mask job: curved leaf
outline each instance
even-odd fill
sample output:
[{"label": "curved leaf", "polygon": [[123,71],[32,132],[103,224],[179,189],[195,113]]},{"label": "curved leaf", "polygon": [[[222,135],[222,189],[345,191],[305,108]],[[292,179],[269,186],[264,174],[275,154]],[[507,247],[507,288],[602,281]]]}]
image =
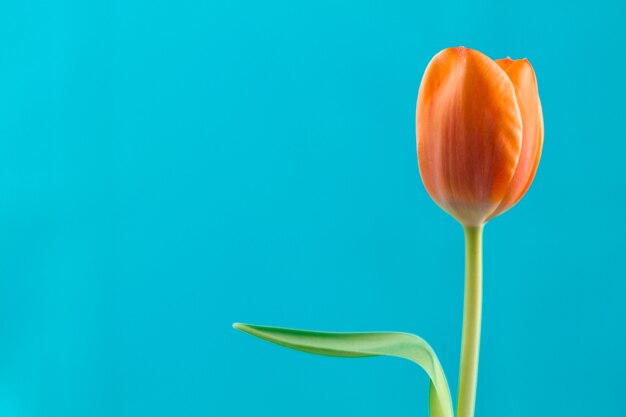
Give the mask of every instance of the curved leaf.
[{"label": "curved leaf", "polygon": [[449,388],[442,368],[433,349],[422,339],[412,334],[389,332],[347,333],[324,332],[310,331],[236,323],[232,327],[257,337],[285,347],[314,354],[338,357],[357,357],[388,356],[404,358],[417,364],[423,368],[430,378],[430,390],[429,395],[431,417],[453,417],[452,404]]}]

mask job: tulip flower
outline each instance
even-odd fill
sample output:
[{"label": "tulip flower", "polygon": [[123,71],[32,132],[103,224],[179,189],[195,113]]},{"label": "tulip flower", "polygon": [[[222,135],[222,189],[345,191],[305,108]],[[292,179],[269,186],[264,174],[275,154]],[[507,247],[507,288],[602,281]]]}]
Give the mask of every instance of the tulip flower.
[{"label": "tulip flower", "polygon": [[[463,225],[465,233],[465,290],[460,369],[456,417],[473,417],[477,383],[482,299],[482,236],[484,223],[514,206],[527,191],[535,175],[541,152],[543,137],[543,122],[535,75],[532,67],[526,59],[514,60],[508,58],[494,61],[477,51],[465,48],[450,48],[442,51],[433,58],[426,69],[418,95],[416,118],[416,127],[419,169],[427,191],[436,203]],[[431,417],[455,417],[450,390],[442,367],[432,347],[422,339],[412,334],[387,332],[349,333],[322,332],[235,323],[236,329],[285,347],[314,354],[350,358],[381,356],[400,357],[418,364],[430,378],[429,404]]]},{"label": "tulip flower", "polygon": [[459,47],[444,49],[432,59],[424,74],[418,96],[416,114],[416,128],[419,168],[426,189],[435,202],[464,226],[466,247],[464,318],[463,324],[457,417],[473,417],[477,380],[482,298],[482,238],[483,224],[506,211],[519,201],[528,189],[534,177],[541,154],[543,138],[543,120],[536,79],[532,66],[527,59],[515,60],[508,58],[495,61],[475,50]]},{"label": "tulip flower", "polygon": [[513,60],[509,58],[494,61],[476,50],[461,47],[444,49],[433,58],[425,71],[418,96],[416,122],[419,168],[426,189],[436,203],[465,226],[478,226],[511,208],[527,191],[534,177],[541,153],[543,137],[542,113],[534,71],[527,59]]}]

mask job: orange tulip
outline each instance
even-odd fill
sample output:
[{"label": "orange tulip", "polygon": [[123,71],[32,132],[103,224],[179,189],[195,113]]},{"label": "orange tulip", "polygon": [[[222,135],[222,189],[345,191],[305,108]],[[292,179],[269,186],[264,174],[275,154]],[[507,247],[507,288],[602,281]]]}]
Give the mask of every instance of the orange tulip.
[{"label": "orange tulip", "polygon": [[431,60],[422,79],[417,102],[416,125],[418,156],[420,173],[427,191],[436,203],[465,226],[479,226],[515,205],[529,188],[537,168],[543,143],[543,118],[534,71],[527,59],[515,60],[508,58],[494,61],[476,50],[460,47],[443,50]]}]

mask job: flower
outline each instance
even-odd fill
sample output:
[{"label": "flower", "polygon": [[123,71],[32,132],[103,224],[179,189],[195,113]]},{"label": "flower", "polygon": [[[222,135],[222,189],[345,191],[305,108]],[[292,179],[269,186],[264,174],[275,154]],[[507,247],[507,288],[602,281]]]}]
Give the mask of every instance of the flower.
[{"label": "flower", "polygon": [[416,128],[419,168],[426,190],[436,203],[465,226],[479,226],[509,209],[518,202],[528,189],[534,177],[540,158],[543,140],[543,118],[534,70],[527,59],[514,60],[509,58],[494,61],[478,51],[462,47],[444,49],[432,59],[424,74],[418,96],[416,115]]}]

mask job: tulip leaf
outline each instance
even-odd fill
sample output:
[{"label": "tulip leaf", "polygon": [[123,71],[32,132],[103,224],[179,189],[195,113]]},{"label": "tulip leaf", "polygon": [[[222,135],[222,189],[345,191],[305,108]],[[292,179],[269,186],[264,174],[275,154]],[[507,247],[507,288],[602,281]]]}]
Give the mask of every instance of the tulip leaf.
[{"label": "tulip leaf", "polygon": [[348,333],[322,332],[235,323],[232,327],[270,342],[292,349],[319,355],[353,358],[362,357],[387,356],[403,358],[411,361],[421,366],[430,378],[430,387],[429,396],[431,417],[453,417],[452,403],[449,388],[442,367],[433,349],[422,339],[412,334],[388,332]]}]

